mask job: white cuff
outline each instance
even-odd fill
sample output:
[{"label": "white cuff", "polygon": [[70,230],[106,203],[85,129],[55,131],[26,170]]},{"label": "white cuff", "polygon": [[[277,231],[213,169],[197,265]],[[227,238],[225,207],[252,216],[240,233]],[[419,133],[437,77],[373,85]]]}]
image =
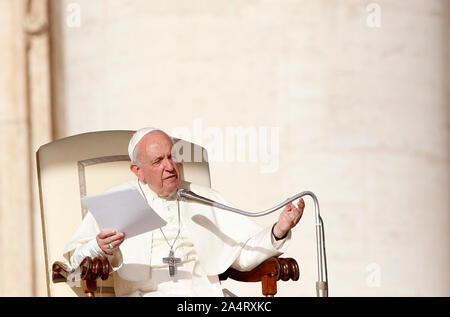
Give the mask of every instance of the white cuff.
[{"label": "white cuff", "polygon": [[274,235],[272,231],[271,235],[271,239],[272,245],[276,250],[280,250],[284,245],[286,241],[290,239],[291,235],[291,231],[290,230],[283,239],[277,240]]},{"label": "white cuff", "polygon": [[98,256],[103,256],[107,258],[110,264],[114,256],[114,254],[108,254],[103,251],[99,246],[96,239],[93,240],[92,240],[87,244],[92,244],[91,246],[97,255]]},{"label": "white cuff", "polygon": [[88,244],[93,250],[97,255],[101,256],[105,256],[107,255],[99,246],[96,239],[94,239],[90,241],[89,240]]}]

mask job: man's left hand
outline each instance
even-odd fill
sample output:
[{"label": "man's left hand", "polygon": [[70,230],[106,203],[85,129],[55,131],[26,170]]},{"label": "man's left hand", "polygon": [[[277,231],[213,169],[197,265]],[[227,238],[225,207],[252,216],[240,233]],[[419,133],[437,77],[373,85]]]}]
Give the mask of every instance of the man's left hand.
[{"label": "man's left hand", "polygon": [[286,205],[279,217],[278,221],[273,228],[273,233],[278,240],[283,237],[287,234],[290,229],[297,225],[300,220],[302,216],[305,205],[304,200],[300,198],[296,207],[292,202]]}]

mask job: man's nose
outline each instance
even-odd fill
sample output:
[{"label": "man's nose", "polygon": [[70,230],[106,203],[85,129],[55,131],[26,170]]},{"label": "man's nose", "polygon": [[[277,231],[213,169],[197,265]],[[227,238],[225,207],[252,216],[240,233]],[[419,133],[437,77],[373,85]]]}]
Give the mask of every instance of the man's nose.
[{"label": "man's nose", "polygon": [[173,171],[174,169],[174,167],[171,160],[169,159],[164,159],[164,165],[163,165],[165,170],[169,171]]}]

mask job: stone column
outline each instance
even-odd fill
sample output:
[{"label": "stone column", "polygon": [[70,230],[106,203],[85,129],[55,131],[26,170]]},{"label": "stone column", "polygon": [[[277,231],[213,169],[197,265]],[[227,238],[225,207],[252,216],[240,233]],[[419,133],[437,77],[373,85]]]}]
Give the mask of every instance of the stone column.
[{"label": "stone column", "polygon": [[4,22],[0,32],[0,57],[2,61],[0,76],[0,223],[0,279],[0,296],[26,296],[45,295],[45,274],[39,206],[37,191],[37,182],[35,160],[35,152],[40,145],[51,140],[51,113],[50,90],[49,47],[47,9],[47,0],[30,1],[18,0],[0,0],[0,19]]}]

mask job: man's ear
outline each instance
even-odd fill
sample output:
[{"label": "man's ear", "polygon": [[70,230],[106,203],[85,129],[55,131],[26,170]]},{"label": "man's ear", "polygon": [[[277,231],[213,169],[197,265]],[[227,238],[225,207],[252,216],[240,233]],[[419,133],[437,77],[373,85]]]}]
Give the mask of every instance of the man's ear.
[{"label": "man's ear", "polygon": [[137,164],[133,163],[130,165],[130,169],[137,177],[137,178],[143,182],[145,182],[144,179],[143,175],[142,175],[140,167]]}]

